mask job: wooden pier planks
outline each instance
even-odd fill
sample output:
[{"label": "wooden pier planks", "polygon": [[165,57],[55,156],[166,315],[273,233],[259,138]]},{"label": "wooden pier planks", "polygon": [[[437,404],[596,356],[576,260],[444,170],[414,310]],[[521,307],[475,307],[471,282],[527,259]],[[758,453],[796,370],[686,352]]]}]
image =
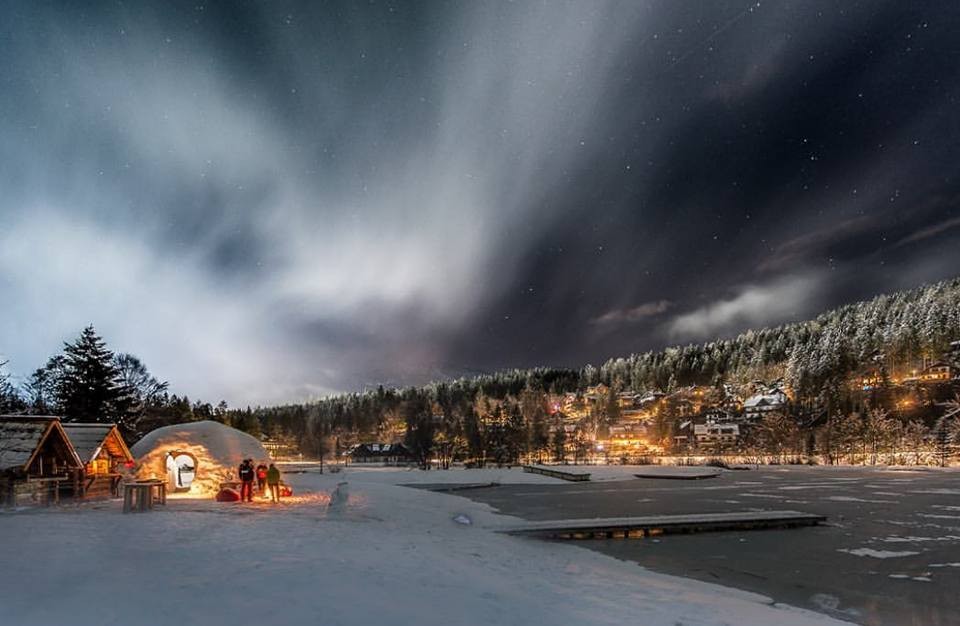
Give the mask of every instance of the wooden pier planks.
[{"label": "wooden pier planks", "polygon": [[826,521],[826,516],[794,511],[752,511],[748,512],[693,514],[637,517],[558,520],[539,522],[530,522],[525,525],[501,529],[497,532],[557,539],[588,539],[637,538],[665,534],[674,534],[736,530],[749,530],[814,526]]},{"label": "wooden pier planks", "polygon": [[539,474],[568,481],[577,482],[590,481],[591,473],[579,473],[538,466],[528,465],[524,465],[522,468],[524,472]]}]

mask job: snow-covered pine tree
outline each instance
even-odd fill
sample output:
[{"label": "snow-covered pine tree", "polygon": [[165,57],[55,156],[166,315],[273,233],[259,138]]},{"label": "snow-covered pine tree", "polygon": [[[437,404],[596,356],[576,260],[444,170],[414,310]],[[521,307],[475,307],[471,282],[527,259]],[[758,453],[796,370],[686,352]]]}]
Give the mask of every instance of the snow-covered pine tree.
[{"label": "snow-covered pine tree", "polygon": [[92,325],[85,328],[76,341],[65,345],[63,365],[64,371],[59,392],[65,421],[104,422],[125,422],[128,406],[128,398],[114,362],[114,356]]}]

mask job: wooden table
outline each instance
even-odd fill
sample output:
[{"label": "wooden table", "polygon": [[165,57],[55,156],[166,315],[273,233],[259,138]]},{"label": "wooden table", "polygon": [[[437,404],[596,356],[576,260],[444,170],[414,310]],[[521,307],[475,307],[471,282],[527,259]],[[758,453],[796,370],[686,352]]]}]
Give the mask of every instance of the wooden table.
[{"label": "wooden table", "polygon": [[144,512],[152,509],[155,502],[164,505],[166,504],[166,481],[157,479],[143,480],[124,483],[124,502],[123,513],[138,512]]}]

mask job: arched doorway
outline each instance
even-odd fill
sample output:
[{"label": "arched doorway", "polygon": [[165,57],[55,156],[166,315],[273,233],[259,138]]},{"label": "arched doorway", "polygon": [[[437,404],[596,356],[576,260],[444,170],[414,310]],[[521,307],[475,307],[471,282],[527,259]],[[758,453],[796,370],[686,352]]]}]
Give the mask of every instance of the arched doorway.
[{"label": "arched doorway", "polygon": [[166,469],[169,487],[174,492],[184,492],[189,491],[191,484],[196,477],[197,467],[198,463],[196,457],[190,453],[179,451],[172,451],[167,453],[166,460]]}]

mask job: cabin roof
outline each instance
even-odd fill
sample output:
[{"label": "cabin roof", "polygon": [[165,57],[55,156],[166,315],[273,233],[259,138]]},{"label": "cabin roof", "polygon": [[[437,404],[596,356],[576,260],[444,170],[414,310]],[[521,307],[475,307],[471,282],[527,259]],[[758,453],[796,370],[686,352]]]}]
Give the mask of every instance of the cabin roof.
[{"label": "cabin roof", "polygon": [[0,416],[0,471],[25,468],[29,466],[37,452],[52,431],[58,431],[65,441],[77,468],[82,467],[82,463],[62,427],[58,418],[49,416],[6,416]]},{"label": "cabin roof", "polygon": [[122,457],[125,461],[132,461],[133,457],[114,424],[84,423],[64,423],[63,427],[82,462],[87,464],[96,457],[105,446],[111,456]]},{"label": "cabin roof", "polygon": [[390,443],[366,442],[355,445],[353,449],[347,452],[352,456],[361,456],[365,457],[384,456],[403,456],[411,454],[404,444],[400,443]]}]

